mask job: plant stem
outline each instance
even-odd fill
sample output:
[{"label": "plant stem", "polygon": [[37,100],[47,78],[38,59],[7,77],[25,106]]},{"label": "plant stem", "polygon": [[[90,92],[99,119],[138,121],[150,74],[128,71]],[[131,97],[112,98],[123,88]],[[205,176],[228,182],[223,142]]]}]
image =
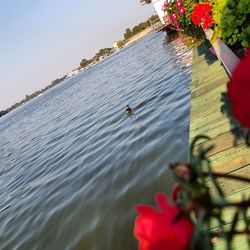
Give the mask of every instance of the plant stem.
[{"label": "plant stem", "polygon": [[[232,231],[228,232],[228,233],[232,234],[243,235],[250,235],[250,231],[240,231],[234,230],[236,231]],[[210,232],[210,236],[213,237],[217,237],[221,236],[221,232]],[[227,233],[227,232],[225,232],[223,233]]]},{"label": "plant stem", "polygon": [[[250,178],[240,176],[228,174],[223,173],[213,172],[213,175],[216,177],[221,177],[225,178],[232,179],[245,182],[249,182],[250,184]],[[208,172],[204,172],[204,176],[209,177],[209,173]]]},{"label": "plant stem", "polygon": [[215,208],[224,208],[233,206],[238,207],[245,208],[249,208],[250,206],[250,200],[244,200],[246,201],[236,202],[226,202],[214,203],[212,206]]}]

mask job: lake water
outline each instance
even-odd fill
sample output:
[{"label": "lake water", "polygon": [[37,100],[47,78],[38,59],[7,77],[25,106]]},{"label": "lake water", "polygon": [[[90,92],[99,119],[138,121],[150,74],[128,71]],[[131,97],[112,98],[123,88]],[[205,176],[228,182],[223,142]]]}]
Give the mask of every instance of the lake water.
[{"label": "lake water", "polygon": [[[168,163],[187,159],[190,103],[191,61],[192,53],[178,39],[171,42],[162,34],[151,34],[138,42],[120,51],[77,76],[69,79],[0,119],[0,249],[9,250],[21,249],[58,250],[66,249],[101,250],[130,250],[137,249],[137,242],[133,236],[133,226],[135,215],[135,205],[139,203],[153,203],[156,191],[170,193],[173,182],[172,174],[168,169]],[[128,117],[124,112],[128,103],[134,111],[134,116]]]}]

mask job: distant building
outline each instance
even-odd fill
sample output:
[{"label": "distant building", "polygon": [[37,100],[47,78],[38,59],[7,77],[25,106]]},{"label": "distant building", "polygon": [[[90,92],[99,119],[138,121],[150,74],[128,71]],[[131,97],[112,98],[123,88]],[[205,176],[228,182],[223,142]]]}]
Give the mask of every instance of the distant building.
[{"label": "distant building", "polygon": [[72,70],[70,73],[67,74],[66,79],[67,79],[73,76],[78,74],[79,72],[79,70],[77,69]]},{"label": "distant building", "polygon": [[118,50],[119,49],[118,42],[114,42],[113,44],[113,48],[116,50]]}]

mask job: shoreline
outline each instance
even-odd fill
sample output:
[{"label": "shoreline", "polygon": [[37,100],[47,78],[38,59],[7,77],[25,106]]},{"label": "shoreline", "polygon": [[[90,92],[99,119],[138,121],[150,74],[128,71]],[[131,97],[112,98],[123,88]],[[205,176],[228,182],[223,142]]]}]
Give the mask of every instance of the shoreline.
[{"label": "shoreline", "polygon": [[[0,118],[5,115],[14,110],[18,107],[27,102],[38,96],[39,94],[43,94],[48,88],[50,88],[66,79],[66,76],[65,76],[60,79],[57,79],[43,89],[39,90],[34,93],[30,94],[32,95],[27,95],[29,99],[28,100],[24,99],[14,104],[10,107],[6,109],[2,110],[0,110]],[[123,46],[124,47],[128,46],[136,42],[144,37],[149,34],[153,32],[152,28],[150,26],[139,33],[128,39]]]},{"label": "shoreline", "polygon": [[123,46],[125,47],[135,42],[136,42],[144,37],[149,34],[153,32],[152,28],[150,27],[149,27],[145,29],[139,33],[133,36],[126,41]]}]

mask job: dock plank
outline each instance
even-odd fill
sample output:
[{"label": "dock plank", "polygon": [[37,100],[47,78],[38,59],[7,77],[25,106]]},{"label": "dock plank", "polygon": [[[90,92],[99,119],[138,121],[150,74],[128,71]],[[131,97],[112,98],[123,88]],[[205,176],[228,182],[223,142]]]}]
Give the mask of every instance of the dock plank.
[{"label": "dock plank", "polygon": [[[232,124],[226,115],[221,112],[221,107],[223,104],[221,101],[221,93],[226,91],[226,87],[229,80],[228,75],[219,61],[210,61],[206,59],[210,53],[208,49],[203,46],[193,50],[193,61],[192,76],[191,99],[190,122],[189,136],[190,142],[198,135],[202,134],[210,137],[210,141],[201,141],[199,145],[196,146],[196,150],[200,147],[207,147],[211,145],[215,146],[213,150],[209,153],[210,158],[214,170],[220,172],[233,174],[241,176],[250,176],[250,149],[246,147],[243,139],[236,140],[231,131],[233,127]],[[248,183],[240,182],[223,178],[218,178],[218,181],[227,197],[234,201],[239,200],[243,194],[249,194],[250,190],[250,186]],[[234,241],[235,249],[248,249],[246,241],[246,237],[239,237]],[[234,212],[233,210],[227,209],[223,218],[230,224],[232,220]],[[222,241],[216,243],[216,249],[225,249]],[[212,182],[208,180],[208,186]]]},{"label": "dock plank", "polygon": [[[213,145],[214,147],[209,153],[208,151],[208,156],[213,156],[211,155],[217,154],[233,147],[237,147],[245,142],[243,138],[238,139],[240,140],[235,141],[235,138],[231,131],[228,131],[218,136],[212,137],[212,139],[207,142],[205,146],[209,146]],[[200,146],[201,148],[201,144],[202,144],[207,140],[201,140],[201,143],[196,146],[197,151]]]},{"label": "dock plank", "polygon": [[[217,180],[219,184],[225,195],[229,195],[238,193],[241,195],[246,194],[246,196],[248,191],[249,193],[249,187],[248,183],[244,182],[236,181],[231,179],[223,178],[217,178]],[[240,176],[246,176],[246,174],[250,175],[250,165],[248,165],[241,168],[231,171],[230,170],[230,174]],[[208,181],[208,185],[211,189],[211,181]],[[216,194],[215,190],[212,190],[212,192],[215,196]]]}]

